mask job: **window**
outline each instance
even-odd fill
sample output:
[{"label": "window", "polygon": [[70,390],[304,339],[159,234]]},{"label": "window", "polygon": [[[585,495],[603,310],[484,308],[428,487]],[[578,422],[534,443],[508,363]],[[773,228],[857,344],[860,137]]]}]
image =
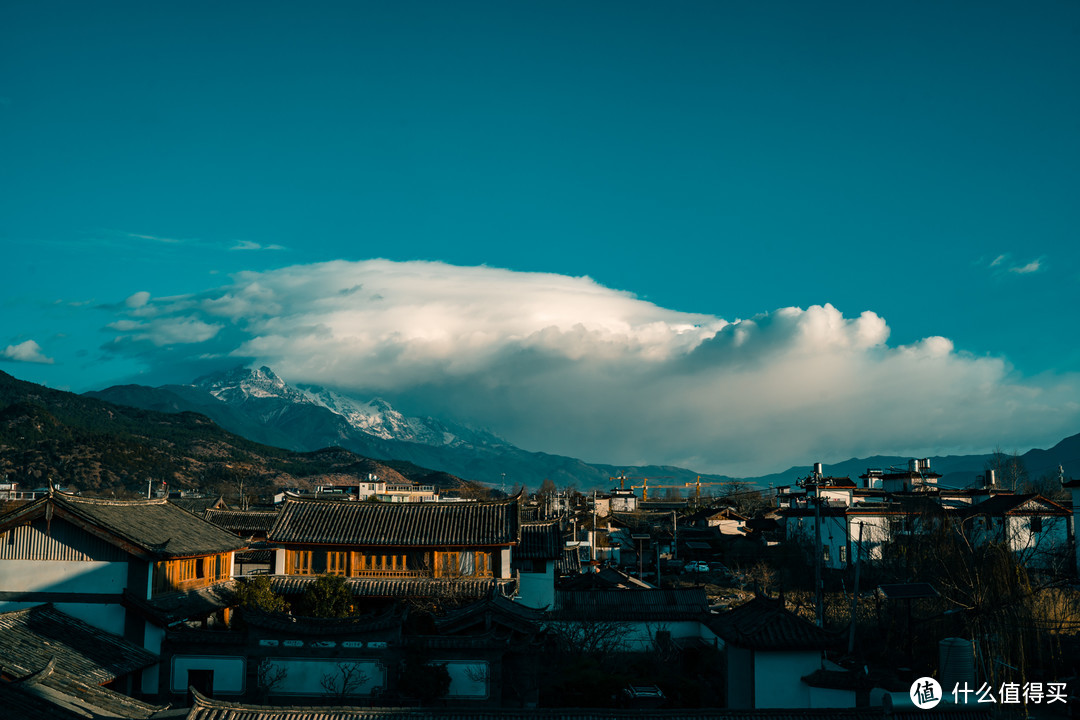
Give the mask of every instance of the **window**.
[{"label": "window", "polygon": [[436,575],[440,577],[492,577],[492,556],[490,552],[476,551],[436,552]]},{"label": "window", "polygon": [[328,574],[341,575],[343,576],[347,574],[346,567],[347,552],[336,552],[332,551],[327,553],[326,564],[326,571]]},{"label": "window", "polygon": [[838,550],[840,564],[847,564],[847,550],[846,546],[841,546]]},{"label": "window", "polygon": [[1043,518],[1040,516],[1033,516],[1030,520],[1030,530],[1032,534],[1041,533],[1043,529]]},{"label": "window", "polygon": [[303,575],[308,575],[312,574],[312,551],[288,551],[291,558],[289,565],[290,574]]},{"label": "window", "polygon": [[830,560],[830,547],[826,545],[823,548],[823,562],[828,563]]}]

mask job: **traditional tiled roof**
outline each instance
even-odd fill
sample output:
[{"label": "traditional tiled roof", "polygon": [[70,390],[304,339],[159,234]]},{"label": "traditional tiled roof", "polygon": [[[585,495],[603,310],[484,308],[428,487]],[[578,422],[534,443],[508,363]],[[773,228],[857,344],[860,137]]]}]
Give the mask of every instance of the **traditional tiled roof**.
[{"label": "traditional tiled roof", "polygon": [[441,634],[454,634],[482,624],[486,627],[496,623],[525,634],[533,634],[539,631],[539,624],[543,619],[542,612],[513,601],[499,594],[493,594],[470,604],[449,612],[435,619],[436,626]]},{"label": "traditional tiled roof", "polygon": [[557,522],[542,522],[538,523],[521,523],[521,542],[513,551],[514,558],[555,560],[562,556],[565,545],[562,538],[562,533]]},{"label": "traditional tiled roof", "polygon": [[202,517],[206,511],[216,508],[224,508],[225,504],[222,496],[216,496],[212,497],[178,497],[170,498],[169,502],[179,507],[192,514]]},{"label": "traditional tiled roof", "polygon": [[164,499],[146,500],[119,500],[88,498],[56,492],[52,493],[0,517],[0,528],[40,517],[60,517],[138,556],[160,558],[197,556],[230,551],[244,547],[243,541],[210,523],[183,510]]},{"label": "traditional tiled roof", "polygon": [[221,509],[207,509],[202,517],[217,526],[243,537],[265,537],[273,525],[279,513],[275,510],[268,511],[254,510],[245,511]]},{"label": "traditional tiled roof", "polygon": [[400,630],[408,613],[408,608],[396,605],[382,612],[343,618],[319,618],[295,616],[281,613],[267,613],[250,609],[242,610],[244,621],[250,626],[281,633],[309,636],[347,636],[387,630]]},{"label": "traditional tiled roof", "polygon": [[1036,513],[1040,515],[1053,515],[1066,516],[1070,514],[1067,509],[1037,494],[1022,494],[1018,495],[996,494],[986,500],[970,507],[964,514],[971,515],[978,515],[999,516],[1009,514],[1027,515],[1032,513],[1032,510],[1025,510],[1021,508],[1030,501],[1034,501],[1033,505],[1039,506]]},{"label": "traditional tiled roof", "polygon": [[564,547],[562,554],[555,560],[555,570],[557,574],[570,575],[580,573],[582,565],[578,548],[574,547]]},{"label": "traditional tiled roof", "polygon": [[781,600],[757,596],[746,603],[719,615],[713,616],[709,623],[710,629],[727,642],[736,646],[759,650],[820,650],[837,644],[837,636],[822,629],[786,609]]},{"label": "traditional tiled roof", "polygon": [[708,599],[703,587],[689,588],[637,590],[557,590],[555,606],[552,616],[559,620],[596,619],[620,621],[649,620],[686,620],[701,619],[709,615]]},{"label": "traditional tiled roof", "polygon": [[903,720],[932,717],[938,720],[984,720],[990,716],[987,709],[952,711],[919,711],[910,714],[899,712],[888,714],[881,708],[833,709],[783,709],[741,710],[708,708],[700,709],[656,710],[585,708],[540,708],[522,709],[500,708],[416,708],[264,706],[242,704],[207,698],[193,691],[194,702],[186,720],[310,720],[807,720]]},{"label": "traditional tiled roof", "polygon": [[[347,578],[346,583],[355,597],[378,598],[482,598],[494,591],[511,596],[517,590],[517,581],[491,578]],[[272,590],[281,595],[299,595],[318,578],[311,576],[277,575],[271,577]]]},{"label": "traditional tiled roof", "polygon": [[161,717],[166,707],[150,705],[107,688],[86,684],[70,674],[56,670],[55,664],[51,663],[40,671],[21,679],[11,682],[0,680],[0,705],[4,717],[40,720],[85,720],[89,718],[107,718],[115,720],[146,720],[153,717]]},{"label": "traditional tiled roof", "polygon": [[165,627],[188,619],[203,619],[235,603],[237,591],[237,580],[229,580],[194,590],[170,593],[157,596],[149,600],[141,599],[128,592],[123,595],[123,603],[136,610],[152,623]]},{"label": "traditional tiled roof", "polygon": [[614,568],[606,567],[596,572],[586,572],[566,577],[560,580],[559,588],[564,590],[615,589],[633,589],[644,590],[653,589],[651,585],[618,570]]},{"label": "traditional tiled roof", "polygon": [[261,547],[252,547],[250,550],[236,553],[234,557],[235,564],[264,564],[269,565],[273,564],[274,558],[274,550],[269,548]]},{"label": "traditional tiled roof", "polygon": [[338,502],[303,499],[289,496],[269,534],[268,540],[273,543],[395,547],[438,546],[444,547],[491,546],[516,544],[520,541],[519,498],[499,502],[407,503]]},{"label": "traditional tiled roof", "polygon": [[0,663],[8,673],[25,675],[43,669],[51,660],[59,670],[80,678],[85,682],[100,685],[155,664],[159,659],[156,655],[119,637],[101,630],[58,610],[49,603],[27,609],[0,614]]}]

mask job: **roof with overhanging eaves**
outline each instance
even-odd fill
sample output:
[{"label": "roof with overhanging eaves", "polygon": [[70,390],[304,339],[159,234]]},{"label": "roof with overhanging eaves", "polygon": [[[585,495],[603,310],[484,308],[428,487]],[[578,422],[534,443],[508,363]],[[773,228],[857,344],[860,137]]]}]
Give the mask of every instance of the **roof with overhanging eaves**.
[{"label": "roof with overhanging eaves", "polygon": [[294,720],[301,717],[305,720],[804,720],[808,719],[835,720],[908,720],[932,717],[936,720],[984,720],[990,717],[990,710],[982,707],[974,710],[892,711],[887,714],[881,707],[812,709],[801,708],[740,710],[723,708],[695,708],[673,709],[543,708],[517,709],[513,708],[437,707],[430,708],[400,707],[263,706],[237,703],[208,698],[192,690],[194,701],[186,720]]},{"label": "roof with overhanging eaves", "polygon": [[158,559],[201,556],[232,551],[246,547],[243,540],[163,499],[121,500],[83,497],[51,490],[48,495],[0,516],[0,533],[16,525],[43,517],[48,521],[60,518],[139,557]]},{"label": "roof with overhanging eaves", "polygon": [[711,618],[708,624],[711,630],[727,642],[738,647],[767,651],[794,650],[822,650],[837,644],[838,636],[824,630],[786,609],[782,600],[760,596],[756,596],[748,602]]},{"label": "roof with overhanging eaves", "polygon": [[8,673],[14,671],[21,674],[36,672],[51,662],[59,669],[92,684],[101,685],[155,664],[158,660],[158,656],[120,637],[106,632],[58,610],[51,603],[0,614],[0,666]]},{"label": "roof with overhanging eaves", "polygon": [[329,501],[288,496],[268,536],[268,541],[274,544],[399,547],[475,547],[516,545],[521,540],[521,524],[519,514],[519,497],[497,502],[437,502],[409,503]]}]

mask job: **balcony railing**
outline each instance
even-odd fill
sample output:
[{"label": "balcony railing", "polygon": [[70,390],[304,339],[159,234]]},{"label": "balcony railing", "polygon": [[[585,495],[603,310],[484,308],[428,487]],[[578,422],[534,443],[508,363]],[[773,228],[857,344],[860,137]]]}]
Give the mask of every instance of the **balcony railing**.
[{"label": "balcony railing", "polygon": [[423,577],[423,572],[412,570],[360,570],[353,573],[352,577],[375,578],[414,578]]}]

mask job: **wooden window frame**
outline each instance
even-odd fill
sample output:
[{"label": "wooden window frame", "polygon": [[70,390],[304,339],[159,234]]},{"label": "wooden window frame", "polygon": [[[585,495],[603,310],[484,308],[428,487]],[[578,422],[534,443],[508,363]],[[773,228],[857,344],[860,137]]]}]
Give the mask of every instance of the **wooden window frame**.
[{"label": "wooden window frame", "polygon": [[306,550],[289,550],[287,558],[286,574],[308,576],[314,574],[312,570],[312,551]]}]

